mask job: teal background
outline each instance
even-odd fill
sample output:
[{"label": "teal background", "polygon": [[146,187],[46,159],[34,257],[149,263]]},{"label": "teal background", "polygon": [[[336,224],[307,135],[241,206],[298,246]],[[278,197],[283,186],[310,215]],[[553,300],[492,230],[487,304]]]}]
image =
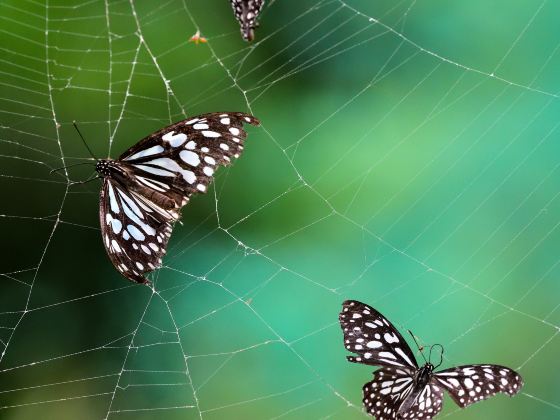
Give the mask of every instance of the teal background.
[{"label": "teal background", "polygon": [[[371,378],[372,368],[347,363],[337,316],[344,298],[360,299],[381,311],[402,330],[412,329],[423,344],[442,343],[445,348],[445,367],[468,363],[498,363],[518,369],[527,384],[514,399],[501,395],[461,411],[447,396],[441,417],[456,419],[555,419],[560,409],[558,370],[560,311],[559,233],[560,4],[555,1],[331,0],[267,1],[253,45],[242,42],[229,2],[216,0],[124,1],[4,0],[0,5],[0,187],[1,262],[0,267],[0,418],[102,419],[352,419],[363,418],[360,387]],[[213,188],[183,208],[183,221],[175,227],[163,268],[153,275],[155,289],[132,285],[117,273],[104,252],[98,226],[98,182],[70,186],[68,181],[86,179],[94,169],[84,165],[51,175],[49,170],[89,158],[71,124],[76,119],[94,154],[114,157],[146,135],[186,116],[221,110],[250,112],[262,120],[262,128],[250,127],[244,155],[232,168],[219,170]],[[199,28],[208,44],[187,42]]]}]

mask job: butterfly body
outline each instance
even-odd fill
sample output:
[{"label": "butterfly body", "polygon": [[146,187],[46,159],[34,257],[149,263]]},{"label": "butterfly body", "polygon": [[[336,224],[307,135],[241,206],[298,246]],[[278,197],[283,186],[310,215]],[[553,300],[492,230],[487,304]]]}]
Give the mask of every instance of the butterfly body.
[{"label": "butterfly body", "polygon": [[344,342],[346,349],[357,354],[357,356],[346,356],[350,362],[381,367],[373,373],[373,380],[363,386],[363,402],[368,413],[380,420],[409,419],[430,419],[436,416],[442,409],[444,390],[448,392],[454,401],[462,408],[502,392],[512,397],[519,392],[524,382],[518,373],[506,367],[497,365],[465,365],[439,371],[435,371],[436,367],[429,362],[419,368],[411,349],[395,327],[381,314],[371,307],[358,301],[345,301],[339,318],[344,334]]},{"label": "butterfly body", "polygon": [[414,375],[413,380],[413,385],[410,393],[406,397],[398,409],[397,414],[402,416],[408,412],[412,407],[415,403],[419,396],[422,392],[429,384],[432,377],[432,373],[434,369],[434,365],[427,363],[419,369]]},{"label": "butterfly body", "polygon": [[145,275],[161,266],[174,223],[180,218],[180,208],[187,204],[193,194],[206,192],[217,167],[228,165],[243,152],[243,140],[247,135],[243,128],[243,124],[259,125],[259,121],[249,114],[225,112],[205,114],[178,122],[153,133],[130,148],[117,159],[102,159],[97,161],[96,170],[103,181],[100,197],[100,223],[105,248],[114,266],[131,281],[144,284],[149,283]]},{"label": "butterfly body", "polygon": [[241,28],[241,33],[244,40],[249,42],[254,39],[254,29],[258,26],[257,19],[261,11],[264,4],[264,0],[231,0],[232,7],[234,11],[235,16],[239,23]]}]

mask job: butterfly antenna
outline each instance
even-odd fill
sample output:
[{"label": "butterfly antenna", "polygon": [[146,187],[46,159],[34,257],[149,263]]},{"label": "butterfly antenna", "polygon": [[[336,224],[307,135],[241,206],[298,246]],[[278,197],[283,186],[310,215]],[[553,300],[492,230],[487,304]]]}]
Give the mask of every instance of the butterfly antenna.
[{"label": "butterfly antenna", "polygon": [[409,333],[412,337],[425,362],[428,363],[428,359],[427,361],[424,355],[423,352],[424,347],[419,345],[416,339],[414,334],[410,331],[412,330],[408,330]]},{"label": "butterfly antenna", "polygon": [[94,163],[90,162],[81,162],[77,163],[53,169],[50,172],[50,174],[52,174],[61,170],[77,166],[84,165],[91,165]]},{"label": "butterfly antenna", "polygon": [[430,362],[431,361],[431,357],[432,351],[434,347],[439,347],[441,350],[440,355],[440,359],[439,363],[435,366],[434,365],[434,369],[438,368],[443,362],[444,347],[440,344],[435,344],[430,347],[429,358]]},{"label": "butterfly antenna", "polygon": [[88,183],[97,179],[102,178],[98,175],[95,175],[94,173],[94,175],[87,179],[83,181],[73,181],[68,184],[70,185],[82,185]]},{"label": "butterfly antenna", "polygon": [[93,153],[85,140],[76,123],[76,121],[73,121],[73,125],[75,129],[79,135],[83,142],[86,148],[92,157],[96,160],[98,160],[98,159]]}]

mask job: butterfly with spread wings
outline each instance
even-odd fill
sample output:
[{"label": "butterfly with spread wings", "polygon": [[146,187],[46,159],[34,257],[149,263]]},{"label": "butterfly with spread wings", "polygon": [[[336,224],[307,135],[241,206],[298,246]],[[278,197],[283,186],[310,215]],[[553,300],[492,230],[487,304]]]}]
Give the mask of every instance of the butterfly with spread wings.
[{"label": "butterfly with spread wings", "polygon": [[220,166],[228,165],[242,153],[244,140],[247,135],[243,128],[244,123],[259,125],[259,121],[251,115],[234,112],[204,114],[181,121],[157,131],[137,143],[115,160],[103,159],[97,161],[96,170],[103,181],[100,197],[100,221],[103,240],[107,252],[114,266],[128,279],[137,283],[150,283],[144,275],[160,267],[173,226],[180,216],[180,210],[194,194],[206,191],[213,178],[214,171]]},{"label": "butterfly with spread wings", "polygon": [[236,18],[240,25],[243,39],[250,42],[254,39],[254,30],[258,25],[257,20],[264,4],[264,0],[230,0]]},{"label": "butterfly with spread wings", "polygon": [[358,301],[348,300],[343,303],[343,309],[339,316],[340,323],[343,330],[345,348],[357,355],[346,357],[351,362],[381,367],[374,372],[372,381],[365,384],[363,388],[363,402],[368,413],[378,420],[403,419],[432,419],[442,410],[444,390],[448,391],[453,400],[462,408],[490,397],[500,392],[512,396],[519,392],[524,383],[521,376],[511,369],[502,366],[486,364],[478,365],[466,365],[435,372],[436,367],[428,360],[424,366],[419,367],[411,349],[396,328],[381,314],[371,307]]}]

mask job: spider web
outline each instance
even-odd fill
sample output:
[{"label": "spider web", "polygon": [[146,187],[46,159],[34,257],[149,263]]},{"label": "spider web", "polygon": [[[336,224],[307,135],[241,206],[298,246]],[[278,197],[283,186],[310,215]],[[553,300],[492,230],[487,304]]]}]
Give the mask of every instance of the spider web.
[{"label": "spider web", "polygon": [[[253,45],[243,43],[228,2],[203,0],[135,1],[62,1],[10,0],[1,4],[2,31],[0,174],[3,196],[0,211],[2,231],[0,354],[0,411],[3,418],[272,418],[361,418],[361,386],[371,378],[371,369],[346,363],[337,315],[344,298],[360,299],[376,307],[402,328],[411,328],[423,343],[443,343],[446,366],[468,363],[500,363],[519,370],[527,383],[517,398],[498,397],[461,411],[447,398],[442,418],[556,418],[560,409],[556,367],[559,344],[559,124],[560,34],[557,29],[558,3],[549,1],[460,2],[303,0],[296,2],[268,1]],[[222,110],[250,112],[262,120],[262,128],[250,128],[244,155],[232,168],[220,170],[209,193],[195,198],[183,211],[183,224],[176,225],[163,268],[153,275],[154,289],[131,285],[113,269],[103,249],[98,226],[98,184],[71,184],[92,175],[92,167],[80,166],[50,174],[52,168],[91,161],[71,125],[76,119],[96,156],[115,156],[148,133],[191,115]],[[204,45],[187,42],[198,29],[209,41]]]}]

